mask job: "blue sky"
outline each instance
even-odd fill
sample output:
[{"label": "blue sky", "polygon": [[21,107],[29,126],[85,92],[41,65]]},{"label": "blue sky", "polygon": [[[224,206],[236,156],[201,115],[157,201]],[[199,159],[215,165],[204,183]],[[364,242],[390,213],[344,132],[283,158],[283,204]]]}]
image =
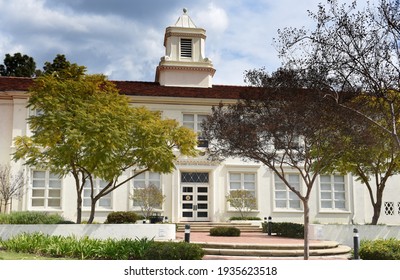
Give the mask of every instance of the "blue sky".
[{"label": "blue sky", "polygon": [[163,40],[166,27],[174,24],[185,7],[196,25],[207,30],[206,54],[213,62],[215,69],[214,84],[233,85],[243,85],[243,73],[250,69],[265,67],[268,72],[273,72],[281,65],[273,44],[273,38],[277,36],[277,30],[286,27],[312,27],[313,23],[308,16],[307,10],[316,11],[318,3],[327,3],[325,0],[180,0],[0,0],[0,65],[6,54],[20,52],[33,57],[41,70],[45,61],[52,61],[57,54],[65,54],[68,60],[87,67],[89,73],[104,73],[112,80],[154,81],[155,69],[164,53]]}]

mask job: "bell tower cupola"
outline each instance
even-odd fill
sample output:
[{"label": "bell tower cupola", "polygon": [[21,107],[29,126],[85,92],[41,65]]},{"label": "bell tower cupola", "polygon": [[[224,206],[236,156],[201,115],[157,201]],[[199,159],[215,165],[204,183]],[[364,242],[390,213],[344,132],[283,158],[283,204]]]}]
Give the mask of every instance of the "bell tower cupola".
[{"label": "bell tower cupola", "polygon": [[197,27],[187,13],[187,9],[183,9],[183,14],[178,19],[175,25],[166,28],[164,40],[165,54],[161,59],[157,68],[156,75],[156,82],[163,86],[198,87],[212,87],[212,79],[215,72],[211,60],[205,57],[205,45],[206,33],[205,29]]}]

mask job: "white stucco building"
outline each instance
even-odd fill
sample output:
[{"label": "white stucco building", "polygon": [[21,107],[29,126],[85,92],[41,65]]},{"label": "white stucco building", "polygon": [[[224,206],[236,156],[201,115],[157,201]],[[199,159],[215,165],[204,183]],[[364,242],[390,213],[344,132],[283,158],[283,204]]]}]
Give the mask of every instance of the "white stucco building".
[{"label": "white stucco building", "polygon": [[[262,218],[270,216],[276,221],[303,222],[303,212],[300,201],[275,177],[272,171],[260,164],[244,162],[239,159],[233,159],[220,163],[210,162],[205,155],[195,158],[179,158],[174,173],[163,175],[150,172],[146,172],[99,201],[95,220],[102,222],[110,211],[139,210],[129,198],[135,186],[152,183],[161,187],[167,198],[159,212],[173,222],[190,221],[226,221],[230,217],[239,215],[226,203],[226,196],[229,191],[235,189],[246,189],[252,191],[257,199],[257,210],[251,215]],[[163,117],[176,119],[182,124],[200,132],[200,124],[206,115],[210,114],[212,106],[221,103],[232,103],[251,88],[225,85],[213,85],[212,81],[215,71],[211,60],[206,57],[205,52],[206,30],[197,27],[185,11],[175,24],[166,29],[164,42],[165,52],[155,72],[156,82],[143,82],[115,81],[121,93],[129,96],[132,106],[143,106],[162,112]],[[27,91],[33,80],[29,78],[0,77],[0,164],[12,163],[13,171],[23,170],[25,175],[25,187],[24,196],[19,200],[13,200],[12,211],[26,210],[56,212],[71,220],[76,220],[76,195],[73,179],[69,177],[61,179],[44,170],[36,170],[10,160],[13,149],[13,137],[31,134],[26,119],[32,113],[27,108]],[[310,222],[315,223],[370,223],[373,213],[367,189],[349,174],[345,176],[337,175],[320,176],[314,187],[310,201]],[[389,180],[384,196],[380,223],[393,224],[400,224],[400,206],[399,177],[395,176]],[[90,204],[88,192],[84,192],[83,220],[89,215]],[[287,178],[294,184],[298,183],[302,189],[300,176],[294,172]],[[206,142],[200,142],[200,151],[205,149]],[[102,181],[97,181],[97,188],[102,188]],[[123,175],[127,177],[132,170]]]}]

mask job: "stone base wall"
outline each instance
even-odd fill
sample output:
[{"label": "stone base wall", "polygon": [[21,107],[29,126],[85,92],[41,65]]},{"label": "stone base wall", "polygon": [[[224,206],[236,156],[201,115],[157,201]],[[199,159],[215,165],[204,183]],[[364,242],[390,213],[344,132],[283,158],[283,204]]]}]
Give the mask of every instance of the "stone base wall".
[{"label": "stone base wall", "polygon": [[23,233],[28,233],[41,232],[45,234],[60,236],[75,236],[79,238],[86,236],[96,239],[106,239],[110,238],[117,239],[122,239],[126,238],[135,239],[147,238],[157,240],[162,240],[167,241],[176,239],[176,228],[175,224],[71,224],[49,225],[44,225],[0,225],[0,238],[4,240],[8,239],[13,236]]},{"label": "stone base wall", "polygon": [[312,224],[309,229],[310,239],[315,240],[329,240],[336,241],[340,243],[348,246],[353,247],[354,243],[354,231],[355,227],[358,231],[359,239],[360,241],[364,239],[366,240],[387,239],[391,238],[400,239],[400,226],[380,225],[330,225]]}]

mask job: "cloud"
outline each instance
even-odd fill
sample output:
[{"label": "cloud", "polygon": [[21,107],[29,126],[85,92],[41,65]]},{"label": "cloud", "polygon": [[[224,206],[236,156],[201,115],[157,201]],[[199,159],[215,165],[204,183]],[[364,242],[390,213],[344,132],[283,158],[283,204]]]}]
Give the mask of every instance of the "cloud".
[{"label": "cloud", "polygon": [[273,1],[269,0],[200,0],[196,1],[178,0],[145,0],[141,1],[117,0],[0,0],[0,61],[8,53],[22,52],[34,58],[38,68],[42,68],[45,61],[52,61],[57,54],[65,54],[70,61],[87,66],[89,73],[103,73],[109,75],[109,79],[154,81],[155,72],[161,56],[165,53],[163,43],[165,28],[174,24],[182,12],[182,8],[187,8],[196,26],[207,29],[206,54],[212,61],[217,71],[214,78],[214,83],[223,84],[243,84],[243,75],[244,71],[265,66],[270,73],[280,66],[280,61],[272,44],[272,39],[277,36],[277,29],[290,26],[295,27],[309,26],[312,22],[307,13],[307,9],[315,11],[320,0],[302,0],[300,5],[290,0]]}]

